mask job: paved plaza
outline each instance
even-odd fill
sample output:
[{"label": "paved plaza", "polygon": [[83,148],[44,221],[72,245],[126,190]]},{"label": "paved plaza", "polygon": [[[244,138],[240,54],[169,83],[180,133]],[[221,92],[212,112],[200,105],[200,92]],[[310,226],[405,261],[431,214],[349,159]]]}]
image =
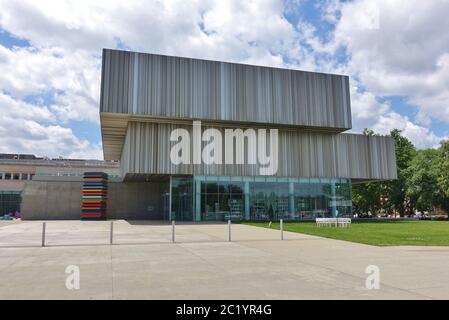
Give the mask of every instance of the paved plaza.
[{"label": "paved plaza", "polygon": [[[171,225],[165,223],[120,220],[114,222],[114,245],[109,245],[110,221],[85,222],[79,221],[46,221],[46,247],[41,247],[42,221],[0,222],[0,299],[379,299],[449,299],[449,247],[378,247],[287,232],[281,242],[280,231],[238,224],[232,224],[232,242],[228,242],[228,224],[176,224],[176,243],[171,242]],[[71,265],[80,267],[80,290],[69,290],[66,286],[66,268]],[[380,273],[380,288],[369,290],[365,284],[367,276],[366,268],[371,265],[378,266]]]}]

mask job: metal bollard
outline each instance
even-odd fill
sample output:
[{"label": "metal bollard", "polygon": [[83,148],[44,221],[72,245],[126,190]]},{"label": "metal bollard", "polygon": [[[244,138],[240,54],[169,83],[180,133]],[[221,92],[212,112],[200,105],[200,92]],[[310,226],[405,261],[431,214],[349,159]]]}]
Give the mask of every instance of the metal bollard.
[{"label": "metal bollard", "polygon": [[175,220],[172,220],[172,243],[176,242],[175,241]]},{"label": "metal bollard", "polygon": [[228,223],[228,241],[231,242],[231,221],[229,218]]},{"label": "metal bollard", "polygon": [[110,245],[114,244],[113,243],[113,221],[111,221],[110,226]]},{"label": "metal bollard", "polygon": [[41,246],[44,247],[45,247],[45,238],[46,226],[46,222],[43,222],[42,229],[42,241]]},{"label": "metal bollard", "polygon": [[283,233],[283,219],[280,219],[280,226],[281,236],[281,240],[285,239],[284,238]]}]

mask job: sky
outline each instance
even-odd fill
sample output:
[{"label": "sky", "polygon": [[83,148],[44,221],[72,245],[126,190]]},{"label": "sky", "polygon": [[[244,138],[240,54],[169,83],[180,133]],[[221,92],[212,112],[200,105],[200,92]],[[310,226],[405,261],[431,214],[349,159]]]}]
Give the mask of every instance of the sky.
[{"label": "sky", "polygon": [[132,0],[122,1],[74,0],[0,0],[0,153],[30,153],[42,156],[76,158],[103,159],[99,121],[99,102],[102,47],[147,52],[341,74],[350,76],[353,128],[351,132],[360,133],[365,127],[384,135],[396,127],[420,149],[438,147],[441,140],[449,138],[449,0],[424,1],[420,0],[336,1],[288,0],[192,0],[166,1]]}]

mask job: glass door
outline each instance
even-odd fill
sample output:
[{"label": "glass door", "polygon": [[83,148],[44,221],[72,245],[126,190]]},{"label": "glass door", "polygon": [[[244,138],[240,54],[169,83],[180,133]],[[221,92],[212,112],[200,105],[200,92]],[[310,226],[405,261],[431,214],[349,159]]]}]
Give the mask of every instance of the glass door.
[{"label": "glass door", "polygon": [[170,219],[170,193],[168,192],[162,194],[161,199],[163,215],[163,219],[167,221],[171,220]]},{"label": "glass door", "polygon": [[174,220],[183,221],[193,221],[193,177],[175,177],[177,176],[171,178],[171,214],[170,219]]}]

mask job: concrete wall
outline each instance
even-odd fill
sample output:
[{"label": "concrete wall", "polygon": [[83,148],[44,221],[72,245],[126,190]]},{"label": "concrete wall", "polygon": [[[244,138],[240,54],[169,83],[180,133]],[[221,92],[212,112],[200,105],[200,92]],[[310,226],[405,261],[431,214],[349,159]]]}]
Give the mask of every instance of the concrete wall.
[{"label": "concrete wall", "polygon": [[[58,181],[27,181],[22,194],[22,202],[21,207],[22,219],[27,220],[64,219],[80,219],[82,182],[62,180]],[[109,182],[108,187],[107,217],[113,219],[162,219],[162,212],[159,205],[160,199],[160,185],[157,183],[135,183]]]},{"label": "concrete wall", "polygon": [[26,220],[39,219],[79,219],[80,215],[81,201],[81,182],[65,181],[29,181],[22,192],[22,203],[21,205],[22,219]]},{"label": "concrete wall", "polygon": [[107,218],[120,219],[144,219],[159,220],[163,219],[162,210],[160,203],[161,192],[159,183],[150,182],[134,183],[130,182],[124,183],[110,183],[108,191],[107,214]]},{"label": "concrete wall", "polygon": [[0,191],[22,191],[24,187],[25,183],[25,180],[0,180]]}]

